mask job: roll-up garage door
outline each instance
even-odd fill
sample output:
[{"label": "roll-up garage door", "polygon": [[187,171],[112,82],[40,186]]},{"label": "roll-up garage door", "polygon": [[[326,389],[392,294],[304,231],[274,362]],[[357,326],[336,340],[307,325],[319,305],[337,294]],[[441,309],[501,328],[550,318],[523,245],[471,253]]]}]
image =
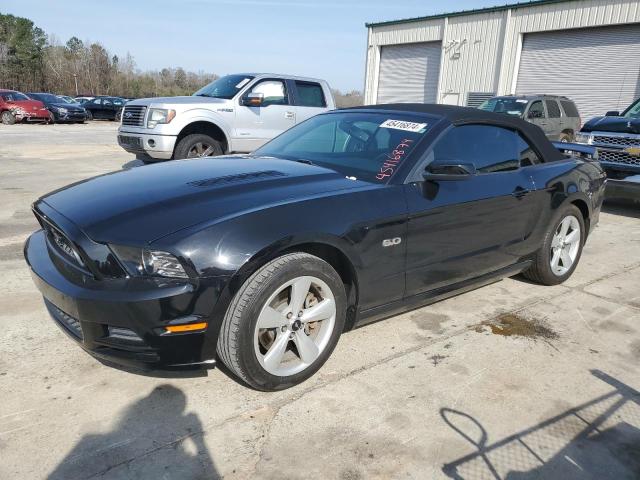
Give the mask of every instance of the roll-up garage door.
[{"label": "roll-up garage door", "polygon": [[517,82],[516,94],[548,94],[565,95],[574,100],[584,122],[592,117],[601,115],[610,110],[623,110],[634,100],[640,96],[640,24],[525,34],[523,44]]},{"label": "roll-up garage door", "polygon": [[441,48],[441,42],[420,43],[384,46],[381,49],[377,103],[407,103],[411,102],[424,103],[435,103],[437,99],[437,93]]}]

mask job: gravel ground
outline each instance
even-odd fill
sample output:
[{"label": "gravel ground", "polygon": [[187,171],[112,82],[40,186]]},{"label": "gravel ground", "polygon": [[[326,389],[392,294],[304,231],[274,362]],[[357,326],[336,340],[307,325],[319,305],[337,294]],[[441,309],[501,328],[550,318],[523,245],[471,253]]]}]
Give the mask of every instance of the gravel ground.
[{"label": "gravel ground", "polygon": [[511,279],[344,334],[331,359],[315,377],[300,386],[280,393],[259,393],[243,387],[216,369],[203,374],[142,376],[109,368],[95,361],[76,346],[50,321],[21,254],[23,240],[37,225],[30,212],[30,203],[45,192],[94,175],[140,164],[116,145],[114,122],[93,122],[83,125],[0,125],[0,264],[4,285],[0,297],[0,478],[53,479],[120,478],[338,479],[349,480],[376,478],[640,479],[640,209],[622,205],[607,206],[573,277],[564,285],[544,288],[519,279]]}]

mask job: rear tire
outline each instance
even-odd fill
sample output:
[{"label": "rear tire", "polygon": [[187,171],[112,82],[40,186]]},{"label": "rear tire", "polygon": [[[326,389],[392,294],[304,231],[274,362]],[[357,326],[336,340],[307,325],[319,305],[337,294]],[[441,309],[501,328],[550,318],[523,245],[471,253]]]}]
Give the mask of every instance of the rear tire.
[{"label": "rear tire", "polygon": [[16,118],[11,111],[3,111],[1,115],[1,120],[3,124],[8,125],[12,125],[16,123]]},{"label": "rear tire", "polygon": [[91,111],[89,110],[87,110],[86,113],[86,120],[89,121],[93,120],[93,116]]},{"label": "rear tire", "polygon": [[[277,258],[266,264],[247,279],[233,299],[227,311],[221,327],[217,347],[218,356],[233,374],[255,389],[266,391],[282,390],[303,382],[317,372],[331,355],[343,330],[346,314],[346,294],[341,278],[328,263],[317,257],[304,253],[290,253]],[[300,309],[296,315],[291,311]]]},{"label": "rear tire", "polygon": [[550,286],[562,283],[572,275],[580,259],[586,235],[585,225],[582,213],[574,204],[568,204],[560,209],[554,216],[544,237],[541,248],[536,252],[531,267],[523,272],[523,276],[537,283]]},{"label": "rear tire", "polygon": [[221,143],[209,136],[204,134],[192,134],[186,136],[180,140],[175,149],[173,158],[178,159],[195,158],[209,156],[218,156],[224,153]]}]

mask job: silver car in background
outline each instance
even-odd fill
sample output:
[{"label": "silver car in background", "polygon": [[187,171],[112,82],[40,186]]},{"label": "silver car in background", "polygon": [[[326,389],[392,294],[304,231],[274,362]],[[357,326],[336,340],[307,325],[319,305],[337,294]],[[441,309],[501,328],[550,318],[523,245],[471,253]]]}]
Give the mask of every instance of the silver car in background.
[{"label": "silver car in background", "polygon": [[540,127],[551,141],[574,142],[576,132],[580,132],[581,120],[578,110],[574,102],[565,96],[541,95],[520,95],[518,96],[502,96],[494,97],[482,103],[478,108],[488,111],[516,116]]}]

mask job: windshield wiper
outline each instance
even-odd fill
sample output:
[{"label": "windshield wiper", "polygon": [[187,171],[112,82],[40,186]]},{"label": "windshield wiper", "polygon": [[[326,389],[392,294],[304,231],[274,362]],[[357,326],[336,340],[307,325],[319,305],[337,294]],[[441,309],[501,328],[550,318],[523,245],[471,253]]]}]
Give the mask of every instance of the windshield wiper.
[{"label": "windshield wiper", "polygon": [[215,98],[214,96],[206,93],[198,93],[200,94],[195,94],[195,96],[197,96],[210,97]]}]

